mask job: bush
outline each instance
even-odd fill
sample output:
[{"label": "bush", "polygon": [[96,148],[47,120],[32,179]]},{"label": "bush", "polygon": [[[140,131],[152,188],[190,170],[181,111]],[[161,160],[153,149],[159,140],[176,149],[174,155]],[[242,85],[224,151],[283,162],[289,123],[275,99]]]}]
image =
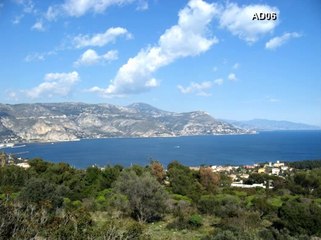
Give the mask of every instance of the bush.
[{"label": "bush", "polygon": [[58,191],[58,187],[44,179],[39,179],[33,178],[32,180],[31,178],[25,188],[23,188],[19,197],[22,202],[29,203],[34,203],[39,204],[45,202],[50,202],[53,208],[54,207],[59,207],[61,206],[63,202],[63,198],[62,197]]},{"label": "bush", "polygon": [[167,206],[166,204],[167,194],[163,188],[157,180],[148,172],[143,173],[140,177],[134,170],[122,172],[120,176],[115,183],[115,188],[116,193],[121,194],[127,197],[130,209],[131,215],[136,219],[143,222],[148,221],[153,221],[160,218],[165,211]]},{"label": "bush", "polygon": [[198,209],[202,212],[200,213],[210,214],[214,214],[215,212],[216,207],[218,204],[214,195],[202,195],[198,203]]},{"label": "bush", "polygon": [[198,227],[202,226],[203,222],[203,220],[201,216],[197,214],[192,215],[189,219],[189,224],[194,227]]}]

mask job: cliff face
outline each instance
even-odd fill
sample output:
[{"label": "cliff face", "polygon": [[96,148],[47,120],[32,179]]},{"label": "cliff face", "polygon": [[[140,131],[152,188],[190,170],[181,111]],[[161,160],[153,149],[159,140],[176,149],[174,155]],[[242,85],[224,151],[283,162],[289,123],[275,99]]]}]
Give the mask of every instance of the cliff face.
[{"label": "cliff face", "polygon": [[65,141],[86,138],[125,137],[150,137],[200,135],[233,134],[240,134],[249,133],[249,131],[243,129],[237,128],[230,124],[221,121],[217,121],[208,114],[200,111],[185,113],[176,113],[163,111],[146,104],[138,103],[124,107],[106,104],[61,103],[47,103],[45,104],[26,104],[8,105],[0,104],[0,141],[4,142],[23,141]]}]

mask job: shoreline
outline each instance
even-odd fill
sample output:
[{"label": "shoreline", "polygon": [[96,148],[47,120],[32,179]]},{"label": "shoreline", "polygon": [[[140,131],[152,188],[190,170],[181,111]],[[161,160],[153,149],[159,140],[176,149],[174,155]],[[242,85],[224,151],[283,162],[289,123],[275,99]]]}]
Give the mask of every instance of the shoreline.
[{"label": "shoreline", "polygon": [[82,138],[78,138],[67,140],[49,140],[45,141],[39,140],[31,140],[15,142],[0,143],[0,149],[12,148],[21,147],[21,145],[28,144],[51,144],[67,142],[75,142],[85,140],[111,139],[145,139],[152,138],[150,139],[157,138],[170,138],[191,137],[196,137],[217,136],[231,136],[252,135],[257,135],[263,132],[308,132],[321,131],[321,130],[317,129],[315,130],[263,130],[257,131],[253,130],[253,132],[240,133],[220,134],[221,133],[216,134],[186,135],[172,136],[174,135],[162,136],[118,136],[110,137]]},{"label": "shoreline", "polygon": [[171,138],[190,137],[194,137],[215,136],[228,136],[249,135],[255,135],[261,133],[257,131],[253,131],[255,132],[240,133],[222,134],[215,134],[195,135],[185,135],[175,136],[171,135],[165,136],[124,136],[106,137],[86,138],[78,138],[67,140],[50,140],[46,141],[36,140],[22,141],[18,142],[6,143],[3,145],[11,145],[9,146],[4,146],[2,147],[0,143],[0,149],[9,148],[13,148],[17,145],[32,144],[51,144],[67,142],[76,142],[84,140],[88,140],[109,139],[134,139],[163,138]]}]

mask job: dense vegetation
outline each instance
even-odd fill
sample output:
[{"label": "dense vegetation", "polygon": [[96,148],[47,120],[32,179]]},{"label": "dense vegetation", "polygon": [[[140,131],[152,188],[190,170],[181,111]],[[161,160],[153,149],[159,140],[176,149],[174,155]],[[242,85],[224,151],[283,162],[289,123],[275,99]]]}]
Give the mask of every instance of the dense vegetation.
[{"label": "dense vegetation", "polygon": [[307,160],[303,161],[289,162],[288,161],[288,165],[291,167],[298,169],[308,169],[321,168],[321,160]]},{"label": "dense vegetation", "polygon": [[[229,187],[230,181],[226,175],[214,173],[206,168],[194,171],[177,162],[170,163],[165,172],[162,165],[156,161],[145,167],[135,165],[126,169],[117,165],[104,168],[90,167],[85,170],[76,169],[65,163],[54,164],[38,159],[29,160],[31,166],[28,170],[15,166],[0,166],[0,239],[143,239],[200,239],[207,240],[236,239],[288,240],[297,239],[309,239],[321,237],[321,168],[295,170],[285,178],[273,177],[275,189],[242,189]],[[252,174],[248,181],[259,182],[272,179],[267,175]]]}]

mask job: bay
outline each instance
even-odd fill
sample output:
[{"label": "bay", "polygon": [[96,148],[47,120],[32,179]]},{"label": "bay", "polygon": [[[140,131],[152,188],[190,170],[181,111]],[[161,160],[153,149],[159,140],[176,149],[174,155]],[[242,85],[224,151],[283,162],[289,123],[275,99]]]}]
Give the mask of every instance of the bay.
[{"label": "bay", "polygon": [[152,160],[158,160],[166,167],[171,161],[176,160],[188,166],[198,166],[202,164],[211,165],[239,165],[252,164],[261,162],[290,161],[313,159],[321,159],[321,131],[275,131],[271,132],[262,132],[258,134],[250,135],[197,136],[166,138],[121,138],[99,139],[87,139],[74,142],[40,143],[32,143],[20,148],[10,148],[4,149],[5,152],[17,154],[18,157],[30,158],[40,157],[48,161],[57,162],[66,162],[75,167],[80,168],[85,168],[92,165],[102,166],[119,164],[127,167],[133,164],[146,165]]}]

